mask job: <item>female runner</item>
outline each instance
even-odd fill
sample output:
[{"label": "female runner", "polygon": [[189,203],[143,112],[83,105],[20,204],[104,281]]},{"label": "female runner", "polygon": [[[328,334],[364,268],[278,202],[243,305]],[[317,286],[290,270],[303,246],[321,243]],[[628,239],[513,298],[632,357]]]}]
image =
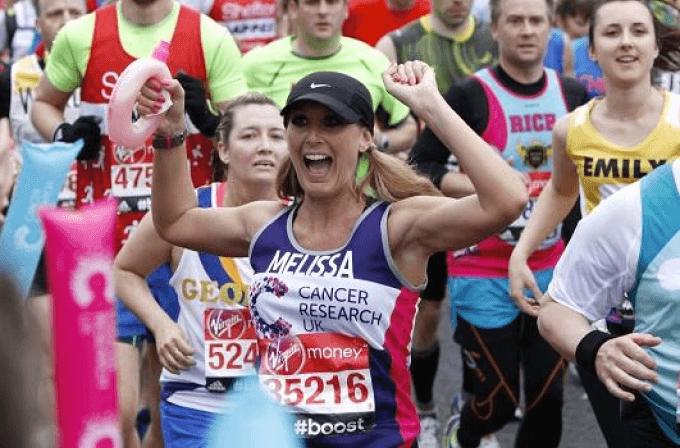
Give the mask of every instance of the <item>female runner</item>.
[{"label": "female runner", "polygon": [[[206,446],[208,431],[217,414],[223,411],[225,394],[235,378],[254,373],[257,346],[248,309],[247,291],[252,277],[252,269],[246,258],[225,258],[173,246],[161,239],[154,229],[151,216],[147,216],[117,256],[114,269],[117,295],[153,332],[160,361],[164,368],[161,377],[161,421],[165,447]],[[214,180],[221,181],[198,189],[196,195],[200,207],[233,207],[260,200],[276,200],[276,175],[288,152],[279,108],[268,98],[258,94],[247,94],[232,101],[224,111],[218,131],[217,157],[214,161]],[[178,295],[180,312],[176,323],[167,315],[150,294],[145,279],[157,266],[170,262],[173,274],[169,282]]]},{"label": "female runner", "polygon": [[[659,52],[652,13],[645,2],[634,0],[606,0],[595,6],[589,29],[590,54],[602,69],[606,87],[606,96],[594,99],[557,122],[553,130],[553,175],[539,198],[533,214],[514,249],[509,263],[510,293],[522,311],[537,316],[538,301],[525,298],[524,288],[532,289],[535,298],[542,296],[527,265],[527,257],[567,214],[580,194],[582,214],[590,213],[599,203],[613,192],[639,179],[656,167],[680,156],[680,97],[652,86],[650,72]],[[581,377],[609,446],[623,446],[623,433],[618,415],[618,400],[610,396],[596,378],[581,370]],[[609,318],[610,331],[621,333],[632,319],[619,311]],[[617,231],[613,222],[611,231]]]},{"label": "female runner", "polygon": [[[506,226],[521,212],[528,199],[525,186],[512,169],[449,108],[437,90],[432,69],[420,61],[389,68],[382,77],[388,90],[423,119],[454,152],[475,186],[478,194],[459,200],[441,197],[429,181],[415,174],[406,164],[375,149],[372,136],[374,118],[369,91],[354,78],[335,72],[317,72],[303,78],[294,85],[283,112],[290,159],[280,174],[279,195],[296,199],[288,208],[278,201],[256,202],[233,208],[199,209],[189,181],[181,140],[184,130],[183,91],[176,81],[148,82],[138,99],[140,111],[145,114],[158,111],[161,87],[170,92],[174,104],[157,130],[153,190],[154,222],[160,235],[175,245],[232,256],[249,256],[255,273],[250,292],[250,306],[260,348],[259,380],[297,416],[291,431],[312,446],[411,447],[418,433],[418,418],[409,394],[408,349],[419,289],[425,285],[427,258],[435,252],[466,247]],[[369,162],[368,175],[359,183],[355,174],[361,157]]]}]

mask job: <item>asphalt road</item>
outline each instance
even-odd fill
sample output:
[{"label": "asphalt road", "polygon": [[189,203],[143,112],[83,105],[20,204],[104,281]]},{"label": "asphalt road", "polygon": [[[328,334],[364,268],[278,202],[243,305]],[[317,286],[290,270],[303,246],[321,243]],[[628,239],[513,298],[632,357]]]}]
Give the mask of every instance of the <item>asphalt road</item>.
[{"label": "asphalt road", "polygon": [[[591,408],[583,390],[568,373],[565,379],[565,402],[563,412],[563,430],[560,448],[606,448],[606,444],[597,424]],[[438,372],[435,382],[434,394],[438,412],[443,426],[448,417],[451,397],[460,390],[461,378],[461,362],[458,346],[452,341],[447,302],[442,305],[442,319],[439,326],[440,342],[442,350]],[[514,439],[518,424],[513,422],[505,426],[497,435],[499,441],[502,448],[514,448]]]}]

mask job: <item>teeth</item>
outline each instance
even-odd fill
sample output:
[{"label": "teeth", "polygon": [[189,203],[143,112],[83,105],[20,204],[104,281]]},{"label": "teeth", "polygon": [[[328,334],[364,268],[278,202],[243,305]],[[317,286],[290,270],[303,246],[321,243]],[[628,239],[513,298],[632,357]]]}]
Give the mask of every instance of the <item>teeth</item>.
[{"label": "teeth", "polygon": [[304,155],[305,159],[312,161],[318,161],[326,159],[330,157],[320,154],[311,154],[307,155]]}]

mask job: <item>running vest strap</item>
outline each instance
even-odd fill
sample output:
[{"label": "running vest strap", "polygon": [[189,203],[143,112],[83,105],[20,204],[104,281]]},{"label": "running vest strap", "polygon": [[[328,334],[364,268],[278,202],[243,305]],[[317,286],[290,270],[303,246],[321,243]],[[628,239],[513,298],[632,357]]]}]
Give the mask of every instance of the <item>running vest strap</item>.
[{"label": "running vest strap", "polygon": [[397,62],[402,63],[409,60],[423,60],[434,68],[440,93],[445,94],[453,83],[475,73],[479,69],[496,63],[497,57],[497,47],[487,24],[478,22],[473,19],[469,32],[459,38],[445,37],[433,31],[431,23],[431,16],[427,15],[389,34],[396,50]]},{"label": "running vest strap", "polygon": [[680,140],[676,137],[680,131],[680,96],[664,91],[664,105],[659,122],[652,132],[639,144],[629,147],[622,147],[606,140],[596,129],[591,122],[590,115],[598,99],[594,99],[577,109],[571,114],[566,142],[566,152],[577,168],[580,184],[582,215],[589,213],[604,199],[614,192],[626,185],[637,181],[656,167],[680,156]]},{"label": "running vest strap", "polygon": [[408,369],[409,345],[418,296],[417,290],[401,287],[408,284],[395,267],[387,238],[387,218],[390,204],[376,201],[362,213],[345,245],[335,250],[323,251],[304,250],[296,241],[292,228],[296,207],[286,208],[256,235],[251,244],[250,257],[255,273],[251,287],[251,309],[260,345],[260,380],[279,402],[288,404],[296,419],[291,429],[298,437],[314,438],[314,444],[329,447],[351,446],[374,447],[411,447],[419,431],[418,417],[410,397],[410,377]]},{"label": "running vest strap", "polygon": [[[545,69],[545,88],[534,96],[523,96],[511,91],[500,82],[492,70],[484,68],[474,75],[484,90],[489,113],[488,126],[481,135],[484,140],[499,151],[501,156],[529,178],[529,201],[524,211],[516,221],[498,235],[487,238],[475,246],[452,254],[449,258],[449,275],[480,277],[507,277],[507,268],[510,255],[528,221],[540,193],[550,178],[552,171],[552,129],[557,119],[567,114],[567,108],[559,77],[554,70]],[[554,267],[563,250],[559,225],[529,258],[529,265],[532,270],[541,270]]]},{"label": "running vest strap", "polygon": [[[119,75],[135,59],[124,50],[119,38],[117,13],[115,3],[95,11],[95,26],[90,57],[82,84],[82,95],[81,114],[102,117],[102,149],[99,160],[79,163],[77,179],[77,207],[103,197],[113,196],[119,199],[117,230],[117,250],[129,236],[150,206],[150,187],[153,153],[150,143],[138,148],[126,148],[112,143],[108,138],[106,111],[111,92]],[[167,64],[174,75],[180,70],[205,82],[206,78],[205,61],[201,44],[200,13],[182,5],[170,46],[170,54]],[[193,125],[188,123],[187,151],[194,185],[203,185],[209,182],[211,171],[210,165],[212,144],[209,139],[201,135]]]},{"label": "running vest strap", "polygon": [[676,444],[680,444],[680,435],[676,430],[676,412],[680,398],[676,393],[678,376],[680,372],[680,342],[674,336],[680,323],[680,289],[678,285],[678,277],[680,269],[680,197],[677,177],[680,172],[680,166],[677,162],[659,168],[643,179],[640,185],[640,192],[642,216],[642,231],[635,285],[629,295],[635,309],[635,332],[654,334],[662,338],[663,343],[655,347],[649,347],[645,349],[655,360],[659,377],[658,383],[653,383],[651,392],[644,394],[651,409],[664,433]]},{"label": "running vest strap", "polygon": [[[173,386],[174,392],[166,398],[171,403],[208,412],[220,412],[224,405],[224,395],[211,392],[227,392],[236,378],[254,374],[257,355],[257,342],[248,307],[248,286],[251,280],[252,270],[247,258],[229,258],[183,249],[177,268],[169,282],[179,297],[180,312],[177,323],[185,332],[194,351],[195,365],[177,375],[163,369],[161,381]],[[226,188],[226,183],[215,184],[197,189],[198,205],[203,208],[220,207]]]},{"label": "running vest strap", "polygon": [[276,14],[277,4],[276,0],[259,0],[255,2],[248,0],[215,0],[208,15],[219,23],[228,28],[243,54],[255,47],[263,46],[277,38]]}]

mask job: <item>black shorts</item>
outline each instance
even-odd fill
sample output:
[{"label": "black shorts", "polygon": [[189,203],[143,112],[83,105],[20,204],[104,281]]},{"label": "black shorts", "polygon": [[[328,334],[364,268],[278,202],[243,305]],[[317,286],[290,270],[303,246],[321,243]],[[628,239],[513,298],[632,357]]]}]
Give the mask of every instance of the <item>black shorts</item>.
[{"label": "black shorts", "polygon": [[439,302],[443,300],[446,294],[447,274],[446,252],[438,252],[429,257],[427,268],[427,276],[428,280],[427,285],[421,294],[423,300]]}]

